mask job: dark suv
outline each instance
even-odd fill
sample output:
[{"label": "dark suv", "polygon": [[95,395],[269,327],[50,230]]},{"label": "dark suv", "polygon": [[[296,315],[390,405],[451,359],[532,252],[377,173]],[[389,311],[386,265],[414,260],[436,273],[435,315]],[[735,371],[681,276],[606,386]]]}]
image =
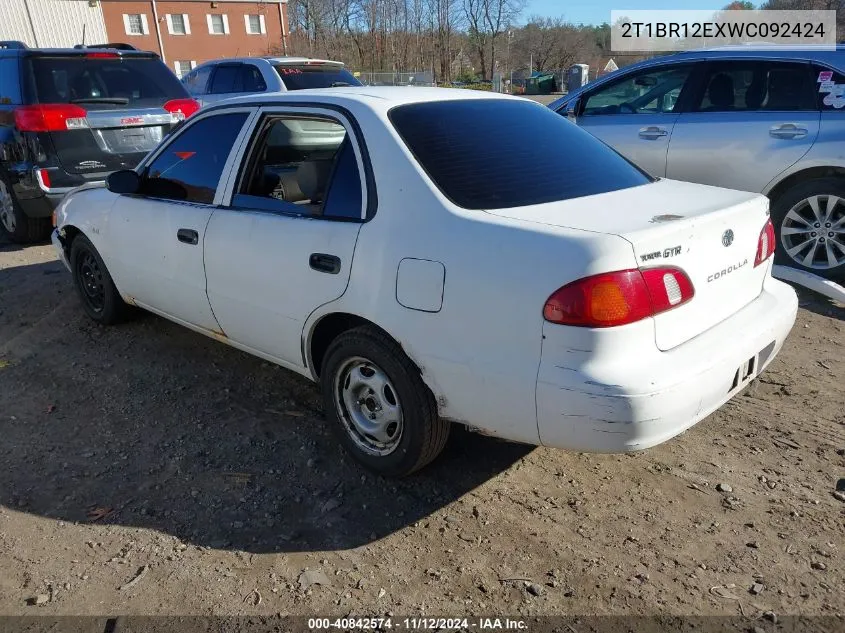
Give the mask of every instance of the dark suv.
[{"label": "dark suv", "polygon": [[0,43],[0,230],[13,241],[21,243],[43,240],[49,236],[52,212],[67,190],[92,181],[101,181],[113,170],[132,168],[181,120],[193,114],[199,107],[176,77],[154,53],[114,48],[30,49],[16,43]]}]

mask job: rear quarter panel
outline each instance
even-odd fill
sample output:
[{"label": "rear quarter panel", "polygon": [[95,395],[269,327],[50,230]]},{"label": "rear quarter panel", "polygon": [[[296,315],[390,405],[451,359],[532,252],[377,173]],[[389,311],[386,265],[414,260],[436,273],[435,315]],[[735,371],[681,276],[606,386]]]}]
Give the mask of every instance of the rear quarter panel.
[{"label": "rear quarter panel", "polygon": [[[332,312],[350,312],[372,321],[392,335],[421,370],[423,378],[436,397],[441,416],[516,441],[539,443],[536,419],[535,391],[542,346],[543,305],[550,294],[573,279],[602,271],[636,266],[630,245],[618,238],[494,216],[482,211],[466,211],[452,205],[430,183],[388,123],[371,112],[355,113],[369,145],[379,150],[370,154],[378,188],[378,210],[376,216],[361,228],[347,291],[340,299],[317,310],[306,323],[305,336],[319,319]],[[443,301],[439,313],[404,308],[397,300],[397,272],[402,258],[414,258],[442,263],[445,270]]]}]

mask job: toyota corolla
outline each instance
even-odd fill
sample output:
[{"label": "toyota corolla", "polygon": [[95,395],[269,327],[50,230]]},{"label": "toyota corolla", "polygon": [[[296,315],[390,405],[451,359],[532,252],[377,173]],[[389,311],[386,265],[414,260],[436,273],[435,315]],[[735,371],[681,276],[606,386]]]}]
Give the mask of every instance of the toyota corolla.
[{"label": "toyota corolla", "polygon": [[796,320],[795,291],[770,275],[775,241],[765,196],[651,177],[586,132],[542,106],[516,97],[447,89],[350,87],[238,98],[204,109],[177,129],[134,170],[112,173],[105,186],[87,186],[71,192],[60,206],[52,242],[71,272],[85,312],[101,324],[115,323],[137,306],[319,382],[326,414],[345,447],[368,468],[398,477],[423,467],[441,452],[453,423],[511,440],[581,451],[630,451],[654,446],[684,431],[732,398],[772,362]]}]

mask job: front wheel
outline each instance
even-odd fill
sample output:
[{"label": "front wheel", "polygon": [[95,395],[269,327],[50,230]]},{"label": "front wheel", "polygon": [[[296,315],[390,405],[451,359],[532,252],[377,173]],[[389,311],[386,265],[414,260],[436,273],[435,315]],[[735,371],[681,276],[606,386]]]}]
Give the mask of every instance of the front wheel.
[{"label": "front wheel", "polygon": [[800,183],[789,189],[772,203],[771,216],[778,238],[775,260],[779,264],[801,269],[832,279],[845,278],[845,180],[837,178],[819,178]]},{"label": "front wheel", "polygon": [[340,441],[356,460],[372,471],[391,477],[402,477],[422,468],[436,458],[444,448],[449,432],[449,423],[438,416],[434,397],[423,382],[417,369],[395,342],[382,332],[370,327],[361,327],[345,332],[333,341],[326,353],[321,379],[324,408]]},{"label": "front wheel", "polygon": [[124,319],[128,312],[129,307],[123,301],[101,257],[89,239],[83,235],[76,235],[71,244],[70,262],[74,284],[82,302],[83,307],[90,318],[104,325],[111,325]]}]

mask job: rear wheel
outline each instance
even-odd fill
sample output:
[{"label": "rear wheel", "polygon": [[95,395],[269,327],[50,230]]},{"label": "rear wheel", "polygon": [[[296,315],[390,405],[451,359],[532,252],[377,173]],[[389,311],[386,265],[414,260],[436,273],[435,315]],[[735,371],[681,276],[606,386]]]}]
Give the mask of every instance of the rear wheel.
[{"label": "rear wheel", "polygon": [[423,382],[416,367],[393,340],[375,328],[361,327],[343,333],[331,343],[326,353],[321,379],[324,408],[342,445],[364,466],[382,475],[394,477],[405,476],[425,466],[437,457],[445,445],[449,432],[449,423],[438,416],[434,397]]},{"label": "rear wheel", "polygon": [[11,185],[5,175],[0,175],[0,230],[12,241],[18,243],[31,243],[45,240],[49,235],[51,228],[50,218],[30,218],[23,211]]},{"label": "rear wheel", "polygon": [[820,178],[799,183],[788,190],[773,202],[771,212],[779,242],[776,251],[776,263],[805,270],[832,279],[845,277],[845,181],[837,178]]},{"label": "rear wheel", "polygon": [[77,235],[73,240],[71,247],[70,261],[74,284],[82,302],[84,308],[89,317],[101,324],[110,325],[125,319],[129,308],[122,299],[116,288],[102,259],[93,244],[83,235]]}]

